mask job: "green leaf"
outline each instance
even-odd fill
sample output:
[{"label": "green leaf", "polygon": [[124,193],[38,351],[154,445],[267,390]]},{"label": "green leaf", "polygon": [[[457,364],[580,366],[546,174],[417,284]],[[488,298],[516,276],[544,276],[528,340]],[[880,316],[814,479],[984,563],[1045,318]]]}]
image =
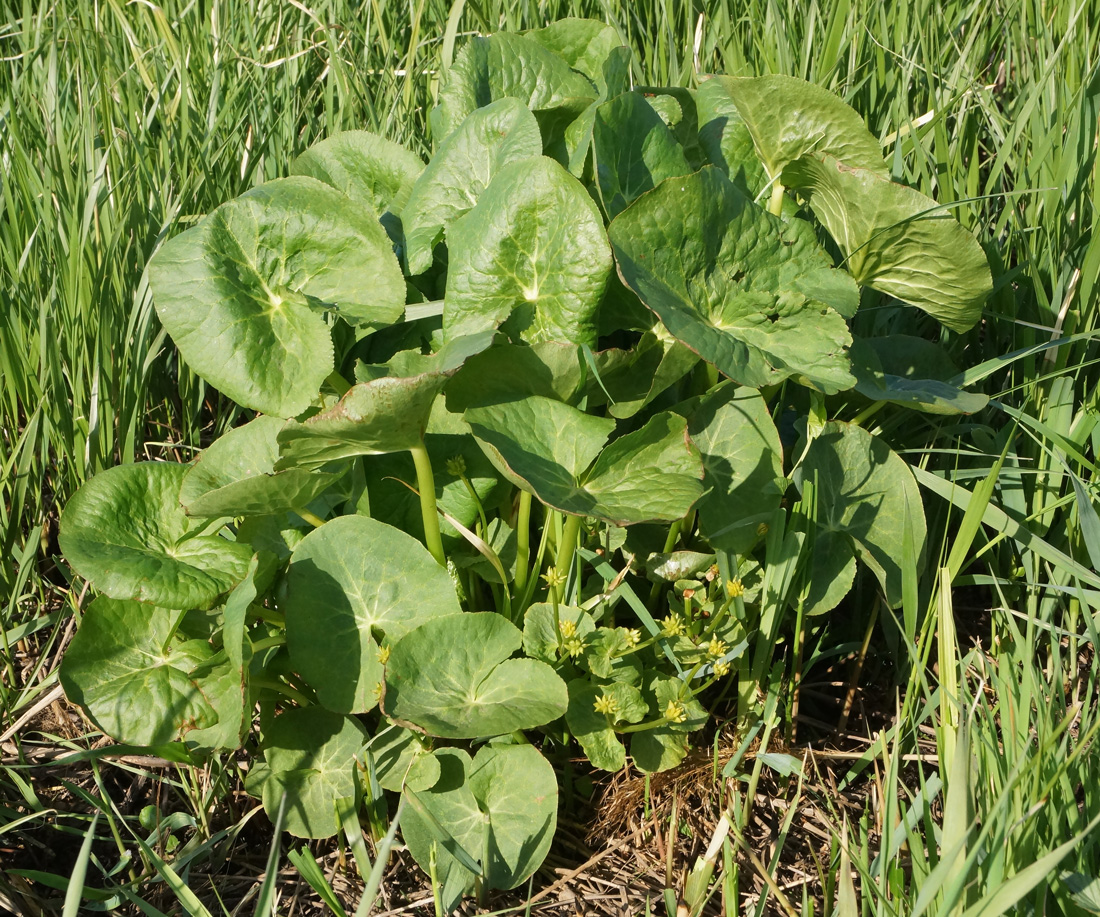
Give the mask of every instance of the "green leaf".
[{"label": "green leaf", "polygon": [[580,350],[571,344],[548,341],[532,345],[516,344],[498,345],[471,357],[447,384],[445,394],[448,410],[461,413],[467,409],[516,401],[530,395],[542,396],[564,403],[575,404],[584,389]]},{"label": "green leaf", "polygon": [[403,314],[406,286],[389,240],[372,209],[309,177],[295,177],[268,182],[217,208],[198,225],[167,242],[150,261],[150,282],[158,315],[187,363],[203,378],[243,406],[285,418],[302,412],[317,395],[321,383],[333,369],[333,351],[328,326],[319,312],[330,309],[354,325],[391,324]]},{"label": "green leaf", "polygon": [[367,738],[365,730],[354,718],[315,707],[290,708],[274,718],[264,736],[264,753],[267,770],[261,785],[264,808],[272,818],[278,812],[283,793],[287,795],[284,828],[297,837],[322,838],[333,836],[340,828],[335,809],[337,799],[358,796],[357,770]]},{"label": "green leaf", "polygon": [[811,444],[794,478],[801,490],[804,481],[814,481],[816,498],[816,532],[814,540],[814,569],[838,575],[847,567],[841,561],[846,547],[849,558],[854,555],[868,565],[877,577],[891,606],[896,607],[902,599],[902,574],[900,563],[906,528],[918,556],[924,551],[926,528],[919,490],[908,466],[885,443],[859,427],[831,421]]},{"label": "green leaf", "polygon": [[572,115],[597,96],[597,90],[587,78],[572,69],[567,62],[533,38],[515,34],[499,33],[487,38],[472,38],[461,50],[441,81],[436,108],[431,113],[432,134],[438,142],[447,138],[472,111],[505,97],[517,98],[530,110],[537,113],[564,109]]},{"label": "green leaf", "polygon": [[602,93],[607,90],[605,67],[608,61],[617,51],[626,50],[616,30],[602,21],[577,18],[564,18],[551,23],[547,27],[524,32],[524,37],[535,41],[565,61],[571,69],[585,75]]},{"label": "green leaf", "polygon": [[395,792],[400,792],[406,784],[416,791],[428,789],[436,783],[440,775],[439,761],[431,754],[431,750],[416,732],[396,725],[388,725],[370,742],[369,750],[374,760],[378,781],[383,788]]},{"label": "green leaf", "polygon": [[714,389],[701,399],[690,418],[689,432],[703,459],[705,495],[699,505],[700,529],[714,547],[738,554],[746,554],[758,539],[757,530],[761,523],[767,523],[781,502],[786,487],[782,467],[782,445],[763,398],[755,390],[727,383]]},{"label": "green leaf", "polygon": [[882,178],[888,178],[889,172],[883,159],[881,146],[867,130],[862,118],[834,93],[806,81],[785,75],[773,74],[755,78],[718,78],[720,87],[730,94],[753,140],[757,153],[771,179],[779,176],[788,164],[807,154],[829,155],[851,167],[869,170]]},{"label": "green leaf", "polygon": [[[870,400],[891,402],[928,413],[948,415],[976,413],[988,404],[988,396],[978,393],[968,393],[939,378],[921,377],[923,350],[943,353],[936,345],[918,338],[901,335],[889,335],[879,338],[854,340],[851,350],[852,370],[857,380],[856,391]],[[949,377],[955,375],[956,371],[943,373]]]},{"label": "green leaf", "polygon": [[467,410],[466,420],[494,464],[508,479],[552,507],[575,515],[594,516],[619,525],[648,521],[670,521],[683,517],[702,493],[702,470],[698,455],[686,438],[686,424],[681,417],[665,413],[654,416],[643,428],[618,439],[596,456],[615,426],[611,420],[593,417],[562,403],[533,395],[519,401]]},{"label": "green leaf", "polygon": [[204,450],[182,480],[179,499],[188,515],[208,517],[281,514],[307,505],[342,477],[344,470],[334,473],[296,469],[275,473],[274,466],[279,457],[277,435],[286,422],[277,417],[261,416],[247,424],[229,431]]},{"label": "green leaf", "polygon": [[601,405],[610,397],[612,401],[607,412],[616,419],[631,418],[672,385],[686,375],[698,363],[698,355],[675,339],[664,339],[648,331],[630,351],[615,349],[595,353],[595,371],[599,380],[590,379],[588,389],[588,408]]},{"label": "green leaf", "polygon": [[500,170],[470,211],[455,225],[449,240],[449,267],[443,319],[445,338],[479,333],[502,326],[511,338],[534,342],[550,340],[595,344],[597,309],[608,282],[612,261],[602,218],[582,185],[555,161],[543,157],[511,163]]},{"label": "green leaf", "polygon": [[113,467],[93,477],[70,499],[61,516],[59,544],[72,568],[102,593],[119,600],[134,599],[170,608],[186,609],[206,607],[243,578],[253,551],[246,545],[234,543],[219,536],[199,535],[203,524],[187,517],[179,503],[180,486],[188,468],[177,464],[149,462]]},{"label": "green leaf", "polygon": [[309,534],[294,551],[286,576],[286,591],[282,604],[286,617],[287,643],[293,665],[316,691],[321,704],[336,712],[361,713],[374,708],[382,675],[378,641],[383,634],[392,642],[427,620],[457,613],[461,610],[449,575],[413,536],[366,516],[343,516],[326,523]]},{"label": "green leaf", "polygon": [[433,250],[445,231],[473,207],[495,174],[511,162],[539,156],[543,150],[537,120],[522,103],[513,98],[503,98],[471,113],[452,134],[444,140],[413,187],[401,215],[405,236],[406,256],[411,274],[419,274],[431,267]]},{"label": "green leaf", "polygon": [[845,349],[852,341],[843,316],[852,314],[858,304],[858,290],[847,275],[832,268],[827,255],[808,234],[768,214],[745,197],[713,166],[695,174],[665,181],[613,220],[609,232],[621,277],[679,340],[735,381],[757,388],[797,375],[826,393],[844,390],[853,384]]},{"label": "green leaf", "polygon": [[335,134],[313,145],[291,163],[290,174],[312,177],[340,191],[355,201],[366,204],[378,215],[388,211],[401,216],[413,185],[425,167],[420,158],[399,144],[367,131],[353,130]]},{"label": "green leaf", "polygon": [[703,494],[703,471],[698,451],[688,439],[686,424],[680,417],[668,411],[654,416],[639,430],[620,437],[603,450],[584,480],[584,491],[596,499],[596,511],[592,514],[618,525],[652,521],[673,521],[683,517]]},{"label": "green leaf", "polygon": [[686,735],[664,726],[632,734],[630,750],[635,766],[644,773],[654,773],[668,770],[679,764],[687,755],[690,745]]},{"label": "green leaf", "polygon": [[625,766],[626,754],[625,748],[609,721],[609,716],[594,709],[597,699],[605,698],[612,704],[615,712],[612,716],[615,722],[638,723],[645,717],[648,707],[637,688],[624,684],[596,685],[584,677],[569,682],[569,706],[565,717],[570,731],[579,743],[593,766],[608,771],[619,771]]},{"label": "green leaf", "polygon": [[[416,797],[435,823],[442,825],[466,854],[480,864],[487,887],[506,889],[518,886],[540,866],[548,851],[556,828],[557,784],[552,766],[530,745],[483,747],[472,760],[463,749],[438,749],[434,754],[440,764],[440,778],[430,790],[416,792]],[[463,894],[473,890],[476,877],[447,850],[452,844],[439,843],[439,831],[413,806],[406,811],[401,831],[412,856],[426,870],[434,844],[437,850],[437,873],[440,883],[442,904],[447,913],[454,909]]]},{"label": "green leaf", "polygon": [[426,429],[435,399],[447,380],[468,356],[488,346],[493,336],[491,332],[452,339],[440,352],[431,355],[401,354],[388,366],[367,368],[377,377],[352,387],[335,406],[302,422],[289,421],[278,435],[281,457],[275,468],[281,470],[292,467],[315,469],[331,461],[358,455],[383,454],[411,449],[419,445]]},{"label": "green leaf", "polygon": [[198,680],[191,675],[194,669],[214,654],[206,641],[172,639],[181,613],[130,601],[117,601],[104,596],[93,601],[85,611],[80,626],[64,656],[59,677],[69,699],[81,705],[104,732],[120,742],[142,746],[164,744],[185,739],[192,731],[216,724],[217,715]]},{"label": "green leaf", "polygon": [[499,735],[544,724],[562,715],[567,707],[566,686],[547,664],[530,659],[509,659],[522,643],[520,630],[496,613],[468,613],[430,620],[406,634],[394,646],[386,667],[384,712],[393,719],[413,723],[431,734],[447,738],[470,738]]},{"label": "green leaf", "polygon": [[[554,606],[546,603],[536,603],[529,607],[524,616],[523,643],[524,652],[530,657],[551,664],[557,663],[558,658],[559,634],[555,629],[554,616]],[[563,605],[558,605],[558,619],[559,625],[566,622],[574,626],[576,635],[582,640],[595,631],[596,627],[591,615],[579,608]]]},{"label": "green leaf", "polygon": [[865,169],[854,169],[830,157],[806,156],[790,164],[783,172],[783,182],[808,196],[810,207],[847,257],[846,266],[857,281],[920,308],[954,331],[961,332],[973,326],[981,315],[982,306],[993,289],[987,257],[978,242],[943,208],[916,190],[883,179]]},{"label": "green leaf", "polygon": [[766,187],[768,178],[755,152],[752,136],[735,104],[727,83],[734,78],[714,76],[702,82],[696,94],[699,129],[699,142],[710,163],[721,169],[738,189],[752,199]]},{"label": "green leaf", "polygon": [[686,174],[692,171],[682,149],[667,126],[640,92],[627,92],[597,107],[593,128],[593,147],[598,186],[605,211],[610,219],[615,217],[635,200],[665,179]]}]

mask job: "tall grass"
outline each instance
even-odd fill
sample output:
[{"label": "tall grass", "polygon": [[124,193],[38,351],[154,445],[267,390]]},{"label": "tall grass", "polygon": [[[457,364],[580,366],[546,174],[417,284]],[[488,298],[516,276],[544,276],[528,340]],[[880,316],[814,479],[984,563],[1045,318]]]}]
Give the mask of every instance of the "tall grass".
[{"label": "tall grass", "polygon": [[[1029,821],[1030,842],[986,833],[983,842],[1009,845],[1007,858],[967,860],[980,837],[967,834],[965,900],[974,901],[976,876],[1022,866],[1042,831],[1078,831],[1084,824],[1067,809],[1092,751],[1080,738],[1095,722],[1095,663],[1086,663],[1100,588],[1051,556],[1075,558],[1078,567],[1100,568],[1100,522],[1094,509],[1098,487],[1100,279],[1097,136],[1100,113],[1100,3],[1033,0],[888,0],[747,0],[742,4],[593,0],[285,2],[281,0],[195,0],[162,4],[116,0],[7,0],[0,19],[0,648],[7,651],[0,688],[0,723],[15,721],[51,686],[52,651],[68,622],[58,603],[75,601],[53,561],[57,509],[85,478],[108,466],[166,452],[182,458],[233,421],[232,407],[181,365],[156,320],[143,270],[161,241],[251,185],[285,174],[290,159],[319,137],[348,128],[372,129],[426,155],[432,144],[427,122],[448,16],[456,11],[459,33],[528,29],[570,15],[605,19],[634,51],[637,83],[694,86],[702,73],[790,73],[840,92],[881,139],[896,177],[947,203],[990,253],[996,289],[978,329],[961,337],[941,332],[910,312],[870,304],[857,318],[857,330],[937,333],[973,383],[996,399],[986,413],[957,421],[883,411],[872,427],[926,470],[969,486],[990,473],[992,456],[1005,455],[987,494],[997,514],[979,513],[970,550],[952,571],[953,583],[992,591],[998,605],[985,644],[997,653],[973,655],[963,644],[951,734],[937,718],[943,748],[961,741],[983,761],[980,784],[967,782],[972,805],[1012,797],[987,819],[1005,828],[1043,798],[1062,800],[1064,821]],[[856,852],[866,912],[908,913],[899,901],[917,904],[919,864],[906,873],[888,854],[877,866]],[[929,490],[931,546],[919,608],[934,607],[932,590],[957,538],[959,509]],[[896,785],[904,848],[916,853],[943,831],[930,792],[911,799]],[[942,699],[942,686],[920,664],[927,640],[913,645],[912,706],[897,743]],[[35,793],[4,774],[0,802]],[[1016,717],[1004,740],[1019,759],[993,753],[1007,716]],[[1085,685],[1069,704],[1055,689],[1061,682]],[[1060,337],[1069,344],[1003,359]],[[1034,761],[1039,746],[1058,758],[1053,764]],[[1074,811],[1094,811],[1095,793]]]}]

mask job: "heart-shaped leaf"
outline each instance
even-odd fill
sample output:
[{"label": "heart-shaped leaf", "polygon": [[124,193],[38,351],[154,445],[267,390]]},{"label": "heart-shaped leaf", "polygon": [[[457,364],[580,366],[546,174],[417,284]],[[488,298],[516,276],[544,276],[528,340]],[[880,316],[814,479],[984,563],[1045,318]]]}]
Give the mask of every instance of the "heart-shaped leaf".
[{"label": "heart-shaped leaf", "polygon": [[551,340],[593,344],[596,338],[596,313],[610,275],[612,260],[601,215],[582,185],[562,167],[546,156],[507,164],[495,176],[474,207],[455,226],[449,237],[449,266],[443,318],[444,332],[447,339],[492,330],[503,324],[510,337],[531,342]]},{"label": "heart-shaped leaf", "polygon": [[265,810],[273,820],[277,814],[285,791],[286,799],[283,828],[297,837],[320,838],[332,836],[340,827],[335,811],[337,800],[357,796],[358,790],[357,772],[367,738],[365,730],[354,718],[315,707],[300,707],[286,710],[274,718],[264,736],[264,753],[266,768],[260,789]]},{"label": "heart-shaped leaf", "polygon": [[406,255],[410,273],[419,274],[431,267],[433,248],[440,241],[444,231],[472,208],[495,174],[508,163],[539,156],[543,149],[537,121],[526,106],[516,99],[506,97],[474,111],[442,143],[413,187],[401,214],[405,237]]},{"label": "heart-shaped leaf", "polygon": [[343,516],[326,523],[307,536],[294,551],[286,576],[286,591],[282,604],[286,617],[287,641],[292,662],[328,709],[355,714],[371,709],[377,703],[377,689],[382,680],[378,638],[383,634],[392,642],[429,619],[459,613],[460,607],[449,575],[413,536],[366,516]]},{"label": "heart-shaped leaf", "polygon": [[431,734],[447,738],[470,738],[500,735],[545,724],[562,715],[567,707],[566,686],[547,664],[530,659],[510,659],[523,642],[520,630],[497,613],[468,613],[427,621],[405,635],[393,647],[386,667],[384,708],[387,715],[396,720],[411,722]]},{"label": "heart-shaped leaf", "polygon": [[595,354],[595,378],[589,380],[588,393],[589,408],[602,404],[610,398],[608,413],[619,420],[632,417],[673,384],[685,376],[698,362],[698,356],[679,341],[647,332],[631,350],[606,350]]},{"label": "heart-shaped leaf", "polygon": [[602,92],[607,89],[604,70],[607,61],[619,50],[625,50],[616,30],[602,21],[577,18],[564,18],[551,23],[546,27],[525,32],[524,37],[533,40],[563,59],[571,69],[584,75]]},{"label": "heart-shaped leaf", "polygon": [[334,364],[329,329],[319,311],[332,309],[352,324],[390,324],[402,316],[405,300],[405,283],[388,237],[371,208],[316,180],[305,176],[270,181],[219,207],[198,225],[167,242],[149,262],[150,281],[158,316],[191,369],[243,406],[282,417],[297,415],[311,403]]},{"label": "heart-shaped leaf", "polygon": [[572,69],[566,61],[533,38],[515,34],[499,33],[487,38],[472,38],[461,50],[441,81],[436,108],[431,113],[432,134],[439,141],[445,140],[474,110],[506,97],[516,98],[535,114],[564,109],[570,119],[597,96],[597,90],[586,77]]},{"label": "heart-shaped leaf", "polygon": [[[401,831],[412,856],[426,870],[434,847],[443,908],[450,913],[464,894],[473,891],[476,877],[447,849],[455,843],[480,867],[487,887],[505,889],[517,887],[540,866],[550,847],[556,826],[557,784],[552,766],[531,746],[483,746],[472,760],[464,750],[452,748],[438,749],[434,754],[440,765],[440,777],[431,789],[415,792],[416,804],[406,808]],[[438,826],[442,826],[451,838],[442,843]]]},{"label": "heart-shaped leaf", "polygon": [[973,326],[981,315],[982,306],[993,289],[988,261],[979,243],[943,208],[917,190],[880,178],[876,173],[852,167],[831,157],[809,155],[791,163],[783,172],[783,182],[807,195],[811,208],[846,256],[846,266],[857,281],[920,308],[954,331],[962,332]]},{"label": "heart-shaped leaf", "polygon": [[881,146],[867,130],[862,118],[834,93],[801,79],[779,74],[752,78],[718,77],[708,82],[726,91],[733,100],[754,142],[756,150],[769,176],[774,179],[780,175],[788,164],[807,154],[829,155],[849,166],[868,170],[883,178],[888,178],[889,173],[883,159]]},{"label": "heart-shaped leaf", "polygon": [[805,233],[768,214],[739,192],[719,170],[708,166],[696,174],[665,181],[617,217],[608,228],[621,276],[674,336],[735,381],[758,388],[792,376],[800,376],[825,392],[840,391],[854,385],[845,351],[851,340],[843,315],[851,315],[858,304],[858,291],[848,275],[833,268],[825,252]]},{"label": "heart-shaped leaf", "polygon": [[274,466],[279,457],[277,435],[286,422],[278,417],[261,416],[247,424],[229,431],[208,447],[184,477],[180,492],[180,501],[189,515],[207,517],[281,514],[307,505],[342,477],[344,470],[334,473],[296,469],[275,473]]},{"label": "heart-shaped leaf", "polygon": [[395,725],[386,725],[384,729],[371,740],[369,747],[375,766],[379,784],[385,789],[399,793],[407,784],[415,791],[430,789],[439,780],[440,770],[438,759],[433,756],[430,748],[422,737],[414,731]]},{"label": "heart-shaped leaf", "polygon": [[294,467],[316,469],[331,461],[359,455],[382,454],[412,449],[420,444],[428,423],[434,401],[449,377],[459,368],[467,357],[487,347],[493,338],[490,332],[455,338],[433,355],[403,354],[387,366],[368,367],[377,377],[352,387],[334,407],[302,422],[289,421],[278,435],[281,457],[275,467],[279,470]]},{"label": "heart-shaped leaf", "polygon": [[100,473],[85,483],[69,501],[61,517],[59,543],[72,568],[102,593],[119,600],[133,599],[170,608],[185,609],[206,607],[243,578],[252,554],[251,548],[216,536],[198,534],[204,523],[188,518],[179,502],[180,486],[188,470],[184,465],[151,462],[119,466]]},{"label": "heart-shaped leaf", "polygon": [[705,470],[704,485],[706,493],[699,505],[700,529],[713,546],[738,554],[747,553],[758,539],[758,527],[769,520],[781,502],[785,487],[782,465],[782,445],[763,398],[754,389],[725,384],[712,390],[700,400],[691,416],[689,429],[692,441],[699,448]]},{"label": "heart-shaped leaf", "polygon": [[667,178],[686,174],[692,171],[681,147],[668,127],[640,92],[627,92],[597,107],[593,128],[593,147],[599,191],[608,217],[613,218],[640,196]]},{"label": "heart-shaped leaf", "polygon": [[846,566],[841,549],[846,541],[849,555],[854,555],[870,567],[878,579],[891,606],[896,607],[902,600],[902,560],[907,539],[919,556],[924,550],[926,526],[919,490],[908,465],[883,442],[858,426],[831,421],[811,444],[794,478],[800,489],[805,481],[815,482],[816,499],[814,565],[837,574]]},{"label": "heart-shaped leaf", "polygon": [[188,739],[194,731],[215,725],[218,717],[201,680],[192,673],[211,658],[213,650],[207,641],[173,638],[181,613],[130,601],[117,601],[102,595],[88,606],[62,662],[59,677],[69,699],[81,705],[97,725],[115,740],[136,745],[156,745]]},{"label": "heart-shaped leaf", "polygon": [[291,163],[290,174],[309,176],[335,188],[354,200],[365,203],[377,214],[391,213],[401,215],[414,183],[426,166],[417,156],[399,144],[367,131],[353,130],[335,134],[313,145]]},{"label": "heart-shaped leaf", "polygon": [[611,420],[597,418],[550,399],[532,396],[518,401],[468,410],[464,416],[494,464],[508,479],[552,507],[571,514],[597,517],[620,526],[645,521],[671,521],[683,517],[702,493],[702,469],[697,452],[686,439],[686,424],[680,417],[666,413],[654,416],[644,427],[616,440],[596,456],[615,426]]}]

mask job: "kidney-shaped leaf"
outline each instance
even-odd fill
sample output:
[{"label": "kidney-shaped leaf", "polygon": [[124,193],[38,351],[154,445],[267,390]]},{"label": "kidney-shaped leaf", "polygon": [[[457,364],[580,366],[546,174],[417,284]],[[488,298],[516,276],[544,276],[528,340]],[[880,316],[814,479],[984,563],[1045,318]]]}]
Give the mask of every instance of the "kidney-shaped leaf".
[{"label": "kidney-shaped leaf", "polygon": [[168,241],[150,262],[150,282],[158,315],[188,364],[205,379],[241,405],[285,418],[302,412],[315,397],[334,364],[329,329],[318,310],[331,309],[354,324],[390,324],[402,316],[406,287],[389,239],[371,208],[312,178],[302,176],[268,182],[221,206],[195,227]]},{"label": "kidney-shaped leaf", "polygon": [[754,78],[717,78],[716,84],[730,94],[753,140],[758,154],[771,178],[779,176],[787,164],[809,153],[830,155],[850,166],[869,170],[886,179],[889,173],[883,159],[881,146],[867,130],[862,118],[833,92],[800,79],[778,73]]},{"label": "kidney-shaped leaf", "polygon": [[85,483],[70,500],[61,516],[59,544],[72,568],[101,592],[120,600],[133,599],[169,608],[186,609],[206,607],[243,578],[253,552],[247,545],[231,542],[219,536],[197,535],[204,523],[187,517],[179,501],[181,483],[188,470],[184,465],[151,462],[118,466],[102,472]]},{"label": "kidney-shaped leaf", "polygon": [[130,601],[118,601],[102,596],[89,605],[61,664],[60,679],[69,699],[81,705],[106,734],[118,741],[138,745],[157,745],[186,739],[190,732],[215,725],[217,713],[204,693],[204,684],[191,673],[214,654],[210,644],[200,640],[172,640],[181,613]]},{"label": "kidney-shaped leaf", "polygon": [[[481,870],[488,888],[509,889],[519,885],[540,866],[550,848],[556,826],[557,784],[552,766],[533,746],[485,746],[471,759],[463,749],[441,748],[433,754],[439,763],[440,777],[430,789],[415,792],[416,805],[406,807],[401,831],[412,856],[427,870],[433,845],[437,853],[437,876],[440,882],[444,910],[450,912],[464,894],[474,890],[475,876],[448,850],[453,840]],[[451,839],[442,842],[437,825],[444,827]]]},{"label": "kidney-shaped leaf", "polygon": [[913,546],[918,556],[924,549],[926,526],[919,490],[908,465],[883,442],[858,426],[831,421],[813,441],[794,478],[801,488],[803,481],[815,482],[817,511],[814,566],[840,573],[846,566],[843,548],[863,561],[876,575],[891,606],[900,604],[902,596],[902,566],[906,541]]},{"label": "kidney-shaped leaf", "polygon": [[335,134],[313,145],[293,161],[290,167],[290,174],[309,176],[335,188],[354,200],[367,204],[377,215],[389,211],[400,215],[414,183],[425,167],[417,156],[399,144],[367,131],[353,130]]},{"label": "kidney-shaped leaf", "polygon": [[277,435],[285,423],[282,419],[265,415],[226,433],[207,448],[183,478],[179,500],[189,515],[206,517],[279,514],[306,506],[341,477],[343,473],[310,472],[297,468],[275,474],[274,466],[279,457]]},{"label": "kidney-shaped leaf", "polygon": [[561,166],[545,156],[511,163],[498,172],[473,208],[455,226],[449,240],[449,267],[443,321],[446,338],[474,334],[503,325],[511,337],[533,342],[550,340],[595,344],[597,310],[611,271],[612,262],[602,218],[583,186]]},{"label": "kidney-shaped leaf", "polygon": [[446,139],[474,110],[506,97],[516,98],[535,113],[564,109],[575,113],[596,97],[598,91],[589,80],[543,44],[528,36],[500,32],[487,38],[473,38],[461,50],[441,81],[437,105],[431,115],[432,134],[439,141]]},{"label": "kidney-shaped leaf", "polygon": [[549,665],[533,659],[509,659],[522,643],[521,631],[497,613],[466,613],[431,620],[410,631],[394,645],[386,667],[384,709],[391,718],[416,724],[430,734],[448,738],[469,738],[498,735],[542,725],[562,715],[567,707],[566,686]]},{"label": "kidney-shaped leaf", "polygon": [[402,353],[387,366],[370,366],[365,369],[377,377],[352,387],[335,406],[302,422],[289,421],[278,435],[281,457],[274,467],[278,470],[295,467],[315,469],[331,461],[359,455],[384,454],[412,449],[420,444],[430,417],[433,403],[447,380],[462,364],[467,357],[487,347],[493,338],[491,332],[452,339],[437,353],[429,355]]},{"label": "kidney-shaped leaf", "polygon": [[968,231],[932,199],[911,188],[880,178],[876,173],[851,167],[833,158],[812,155],[793,162],[783,171],[784,182],[808,195],[811,208],[847,257],[846,265],[856,280],[924,310],[950,329],[961,332],[974,326],[992,289],[990,269],[983,249]]},{"label": "kidney-shaped leaf", "polygon": [[265,772],[262,784],[262,800],[269,817],[276,819],[284,791],[287,795],[283,828],[297,837],[322,838],[335,834],[339,828],[335,810],[337,800],[356,796],[357,790],[357,759],[361,761],[367,739],[366,730],[353,718],[315,707],[290,708],[274,718],[264,737]]},{"label": "kidney-shaped leaf", "polygon": [[452,134],[443,141],[430,162],[414,185],[401,215],[404,229],[406,256],[410,273],[419,274],[431,267],[433,249],[444,231],[472,208],[495,174],[508,163],[539,156],[543,149],[537,120],[522,103],[513,98],[503,98],[471,113]]},{"label": "kidney-shaped leaf", "polygon": [[286,617],[287,642],[291,660],[327,708],[344,713],[362,713],[377,703],[377,689],[382,680],[378,639],[384,634],[391,642],[429,619],[459,613],[460,607],[449,575],[414,537],[368,516],[341,516],[312,531],[295,549],[286,576],[286,592],[282,603]]},{"label": "kidney-shaped leaf", "polygon": [[640,92],[627,92],[599,106],[596,111],[593,128],[593,147],[598,185],[605,211],[610,219],[615,217],[633,201],[665,179],[686,174],[692,171],[681,147],[666,124]]},{"label": "kidney-shaped leaf", "polygon": [[707,167],[693,175],[666,180],[617,217],[608,229],[621,276],[673,335],[736,382],[759,388],[793,376],[800,376],[827,393],[843,390],[854,384],[845,350],[851,340],[844,318],[858,307],[858,290],[848,275],[833,268],[827,255],[807,233],[794,229],[748,200],[717,168]]},{"label": "kidney-shaped leaf", "polygon": [[700,451],[705,471],[704,486],[707,491],[699,506],[700,529],[714,547],[740,554],[747,553],[758,538],[757,529],[779,507],[784,491],[781,441],[763,399],[756,390],[727,383],[713,390],[703,397],[690,418],[690,436]]}]

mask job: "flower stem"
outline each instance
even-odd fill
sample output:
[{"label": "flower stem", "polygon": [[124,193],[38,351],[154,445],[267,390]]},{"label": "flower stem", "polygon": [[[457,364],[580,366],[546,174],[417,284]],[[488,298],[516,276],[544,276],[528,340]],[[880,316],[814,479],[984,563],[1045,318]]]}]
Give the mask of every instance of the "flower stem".
[{"label": "flower stem", "polygon": [[562,593],[572,565],[581,527],[581,516],[566,515],[561,542],[558,546],[556,569],[562,584],[554,587],[558,601],[562,601]]},{"label": "flower stem", "polygon": [[435,559],[442,565],[447,565],[442,543],[436,502],[434,477],[428,452],[422,440],[410,450],[416,470],[426,546]]},{"label": "flower stem", "polygon": [[530,519],[532,504],[532,494],[526,491],[520,491],[516,529],[516,538],[517,552],[515,586],[517,595],[524,595],[526,588],[529,571],[530,555]]}]

